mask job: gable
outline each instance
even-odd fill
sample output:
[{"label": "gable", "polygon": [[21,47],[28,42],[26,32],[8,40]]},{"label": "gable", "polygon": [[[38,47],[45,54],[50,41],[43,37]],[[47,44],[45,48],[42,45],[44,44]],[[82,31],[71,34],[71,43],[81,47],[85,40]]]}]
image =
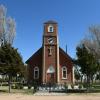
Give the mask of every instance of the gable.
[{"label": "gable", "polygon": [[36,62],[37,59],[42,57],[42,46],[38,51],[33,54],[25,63],[27,63],[27,64],[35,60]]},{"label": "gable", "polygon": [[[69,63],[73,64],[73,61],[71,57],[66,53],[65,52],[62,48],[59,47],[59,58],[61,63],[61,61],[66,62],[67,61]],[[62,59],[63,59],[63,60],[62,61]]]},{"label": "gable", "polygon": [[[33,54],[25,63],[27,63],[27,64],[35,60],[36,62],[36,59],[41,58],[41,60],[42,60],[41,56],[42,58],[42,46],[38,51]],[[62,59],[62,58],[66,60],[64,61],[68,60],[67,61],[73,64],[73,61],[71,57],[66,53],[65,52],[62,48],[59,47],[59,58]]]}]

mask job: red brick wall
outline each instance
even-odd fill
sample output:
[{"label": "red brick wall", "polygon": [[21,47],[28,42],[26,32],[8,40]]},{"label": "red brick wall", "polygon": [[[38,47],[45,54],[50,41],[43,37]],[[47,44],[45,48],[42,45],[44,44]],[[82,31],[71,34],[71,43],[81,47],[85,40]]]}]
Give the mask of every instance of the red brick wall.
[{"label": "red brick wall", "polygon": [[[53,66],[55,70],[54,77],[54,81],[56,84],[57,80],[57,46],[52,46],[52,55],[50,55],[52,56],[48,55],[48,50],[49,46],[46,46],[45,49],[45,61],[46,59],[45,64],[45,68],[46,68],[45,72],[47,76],[47,71],[51,64]],[[46,78],[46,82],[49,82],[50,78],[48,76],[44,77]]]},{"label": "red brick wall", "polygon": [[34,55],[28,63],[29,67],[28,66],[29,70],[29,79],[27,79],[31,82],[34,81],[34,75],[34,67],[38,66],[39,68],[39,78],[40,79],[36,80],[35,81],[37,81],[37,83],[42,83],[42,47],[41,50]]},{"label": "red brick wall", "polygon": [[[66,55],[63,54],[65,53],[62,53],[61,49],[59,52],[59,58],[60,62],[59,60],[60,64],[60,82],[62,83],[66,83],[64,82],[68,83],[72,83],[73,78],[72,71],[73,65],[70,58]],[[34,78],[34,70],[33,70],[35,66],[38,66],[39,68],[39,74],[40,72],[39,76],[39,80],[34,80],[37,81],[40,85],[42,83],[42,79],[43,75],[42,70],[42,49],[34,55],[28,63],[29,65],[28,69],[29,67],[29,81],[34,81],[33,76]],[[47,70],[50,65],[54,66],[55,70],[54,79],[55,84],[57,81],[57,60],[56,62],[57,58],[57,54],[56,56],[57,52],[56,54],[57,50],[57,48],[55,45],[53,48],[53,53],[51,57],[50,55],[49,57],[48,52],[47,52],[45,53],[46,61],[45,66],[46,64],[46,71],[45,72],[47,76],[44,78],[48,78],[46,79],[47,81],[45,82],[49,82],[50,80],[50,75],[47,75]],[[67,67],[67,79],[62,79],[62,67],[65,66]],[[48,45],[46,48],[46,52],[47,50],[48,51]]]},{"label": "red brick wall", "polygon": [[[67,58],[67,54],[66,56],[60,51],[59,57],[60,63],[60,82],[62,83],[66,82],[67,83],[72,83],[73,81],[73,70],[72,72],[73,65],[71,61],[71,58],[70,60],[68,56]],[[62,67],[65,66],[67,67],[67,79],[62,79]]]}]

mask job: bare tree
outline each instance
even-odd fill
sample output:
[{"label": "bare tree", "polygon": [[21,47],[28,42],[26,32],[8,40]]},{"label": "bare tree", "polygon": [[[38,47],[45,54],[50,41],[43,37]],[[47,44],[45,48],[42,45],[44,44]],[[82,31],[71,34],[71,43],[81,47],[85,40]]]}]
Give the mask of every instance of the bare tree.
[{"label": "bare tree", "polygon": [[7,9],[2,5],[0,5],[0,44],[2,44],[7,43],[12,44],[16,33],[15,29],[16,31],[16,27],[15,20],[13,18],[9,17],[6,16]]},{"label": "bare tree", "polygon": [[88,36],[83,39],[82,42],[87,48],[89,51],[89,52],[93,53],[95,57],[96,57],[99,62],[100,58],[100,26],[96,25],[98,26],[95,25],[93,27],[92,25],[89,29]]},{"label": "bare tree", "polygon": [[80,42],[83,44],[84,44],[88,51],[94,55],[96,59],[97,63],[97,73],[99,76],[99,81],[100,79],[100,26],[99,25],[96,25],[89,27],[89,29],[87,37],[86,37]]},{"label": "bare tree", "polygon": [[15,20],[10,17],[7,19],[7,26],[8,30],[7,28],[7,32],[6,36],[7,34],[6,38],[7,42],[12,44],[15,36],[16,31],[15,28],[16,28],[15,24]]},{"label": "bare tree", "polygon": [[5,30],[5,22],[6,12],[6,8],[2,5],[0,5],[0,43],[4,42],[3,41],[4,36],[6,28]]}]

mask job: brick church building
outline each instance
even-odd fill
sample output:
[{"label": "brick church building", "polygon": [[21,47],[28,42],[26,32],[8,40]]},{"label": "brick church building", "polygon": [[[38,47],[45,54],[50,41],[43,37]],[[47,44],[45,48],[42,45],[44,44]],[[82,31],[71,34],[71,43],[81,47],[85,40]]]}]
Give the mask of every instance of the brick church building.
[{"label": "brick church building", "polygon": [[[26,62],[28,66],[28,72],[29,70],[28,78],[28,82],[37,82],[37,84],[40,84],[47,83],[51,82],[59,84],[70,83],[70,84],[74,82],[73,63],[71,58],[63,49],[59,47],[58,32],[58,26],[56,22],[54,21],[48,21],[44,23],[43,38],[42,47],[31,56]],[[36,45],[36,43],[33,44]]]}]

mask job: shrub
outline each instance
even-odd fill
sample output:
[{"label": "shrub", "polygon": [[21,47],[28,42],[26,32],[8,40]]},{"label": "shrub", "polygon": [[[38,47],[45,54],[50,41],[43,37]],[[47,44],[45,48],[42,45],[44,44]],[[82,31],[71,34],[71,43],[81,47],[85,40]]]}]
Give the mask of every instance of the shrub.
[{"label": "shrub", "polygon": [[64,85],[66,91],[68,89],[68,85],[66,83]]},{"label": "shrub", "polygon": [[28,89],[31,89],[32,86],[29,84],[28,85]]},{"label": "shrub", "polygon": [[79,85],[79,89],[82,89],[82,85],[80,83]]},{"label": "shrub", "polygon": [[72,83],[71,88],[74,89],[74,85]]},{"label": "shrub", "polygon": [[15,83],[17,84],[12,84],[11,88],[14,89],[23,89],[23,85],[20,83]]},{"label": "shrub", "polygon": [[21,83],[18,84],[18,89],[23,89],[23,84]]},{"label": "shrub", "polygon": [[13,89],[17,88],[16,87],[16,84],[12,84],[11,87]]}]

